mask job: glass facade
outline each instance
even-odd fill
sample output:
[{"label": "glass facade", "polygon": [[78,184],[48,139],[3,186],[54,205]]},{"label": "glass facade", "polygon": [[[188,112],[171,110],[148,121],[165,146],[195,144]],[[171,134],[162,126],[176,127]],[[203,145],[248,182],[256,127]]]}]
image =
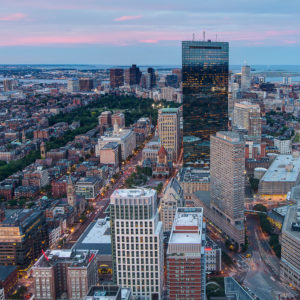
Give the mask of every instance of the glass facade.
[{"label": "glass facade", "polygon": [[182,75],[183,97],[183,150],[184,156],[183,161],[185,166],[191,166],[196,167],[209,165],[209,161],[210,135],[222,130],[226,130],[228,123],[228,74],[229,52],[229,44],[225,42],[197,41],[182,41]]}]

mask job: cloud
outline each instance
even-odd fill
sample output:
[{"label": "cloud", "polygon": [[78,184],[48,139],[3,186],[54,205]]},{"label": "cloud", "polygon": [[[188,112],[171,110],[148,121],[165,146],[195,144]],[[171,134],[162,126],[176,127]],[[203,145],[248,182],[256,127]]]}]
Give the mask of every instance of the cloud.
[{"label": "cloud", "polygon": [[134,20],[142,18],[142,16],[140,15],[133,15],[131,16],[122,16],[118,18],[115,18],[114,21],[119,22],[131,20]]},{"label": "cloud", "polygon": [[16,21],[21,20],[26,18],[26,15],[22,13],[17,13],[9,15],[1,17],[0,16],[0,21]]},{"label": "cloud", "polygon": [[158,43],[158,40],[152,39],[149,39],[145,40],[140,40],[141,43],[146,43],[153,44]]}]

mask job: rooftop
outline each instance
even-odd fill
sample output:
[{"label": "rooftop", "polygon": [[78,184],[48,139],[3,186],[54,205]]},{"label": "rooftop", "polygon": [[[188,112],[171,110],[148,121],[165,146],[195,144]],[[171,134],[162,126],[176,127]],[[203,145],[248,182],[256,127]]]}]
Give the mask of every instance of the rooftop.
[{"label": "rooftop", "polygon": [[188,167],[189,168],[181,168],[179,175],[179,181],[182,182],[209,182],[210,175],[210,171],[208,170],[201,169]]},{"label": "rooftop", "polygon": [[297,219],[297,213],[299,218],[300,214],[300,204],[298,201],[298,207],[297,205],[291,206],[288,208],[283,225],[282,229],[282,233],[286,232],[293,236],[293,238],[298,240],[298,243],[300,243],[300,228],[300,226],[298,230],[292,230],[292,223],[297,223],[300,225],[300,223]]},{"label": "rooftop", "polygon": [[261,181],[270,182],[296,182],[298,178],[300,171],[300,157],[295,155],[278,155],[269,168],[262,178]]},{"label": "rooftop", "polygon": [[111,196],[112,197],[133,198],[146,197],[150,197],[155,195],[156,191],[152,189],[143,189],[139,188],[137,189],[119,189],[115,190]]},{"label": "rooftop", "polygon": [[11,273],[15,271],[18,268],[15,266],[8,266],[0,265],[0,281],[5,281]]}]

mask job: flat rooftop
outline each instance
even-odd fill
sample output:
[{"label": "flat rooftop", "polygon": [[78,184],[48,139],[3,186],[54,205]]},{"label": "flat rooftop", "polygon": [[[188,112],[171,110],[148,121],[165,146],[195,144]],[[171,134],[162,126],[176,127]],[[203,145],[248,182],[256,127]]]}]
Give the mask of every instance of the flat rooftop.
[{"label": "flat rooftop", "polygon": [[292,223],[296,223],[297,221],[297,214],[298,208],[300,213],[300,204],[298,201],[298,206],[296,205],[292,206],[291,205],[287,211],[284,221],[282,229],[282,232],[286,232],[293,236],[294,238],[298,240],[299,244],[300,242],[300,231],[296,231],[292,230]]},{"label": "flat rooftop", "polygon": [[154,196],[156,192],[156,191],[152,189],[116,189],[111,196],[112,197],[133,198],[147,197]]},{"label": "flat rooftop", "polygon": [[300,171],[300,157],[295,156],[291,155],[278,155],[260,181],[265,182],[296,182],[298,178]]},{"label": "flat rooftop", "polygon": [[111,240],[110,221],[105,219],[98,219],[90,224],[71,249],[78,250],[97,250],[99,255],[111,255],[112,253],[111,244]]},{"label": "flat rooftop", "polygon": [[174,220],[172,230],[169,242],[169,244],[202,244],[202,237],[203,215],[203,208],[178,208]]},{"label": "flat rooftop", "polygon": [[208,183],[210,180],[210,171],[208,170],[195,168],[187,167],[188,168],[183,168],[180,170],[179,177],[179,181],[182,182],[201,182]]}]

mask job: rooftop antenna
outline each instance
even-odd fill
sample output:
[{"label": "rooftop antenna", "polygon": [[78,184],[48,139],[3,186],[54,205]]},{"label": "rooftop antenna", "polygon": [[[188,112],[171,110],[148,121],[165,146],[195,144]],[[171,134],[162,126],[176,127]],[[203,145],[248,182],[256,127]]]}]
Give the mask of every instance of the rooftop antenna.
[{"label": "rooftop antenna", "polygon": [[205,31],[203,31],[203,41],[205,41]]},{"label": "rooftop antenna", "polygon": [[195,33],[193,33],[193,41],[195,41]]}]

